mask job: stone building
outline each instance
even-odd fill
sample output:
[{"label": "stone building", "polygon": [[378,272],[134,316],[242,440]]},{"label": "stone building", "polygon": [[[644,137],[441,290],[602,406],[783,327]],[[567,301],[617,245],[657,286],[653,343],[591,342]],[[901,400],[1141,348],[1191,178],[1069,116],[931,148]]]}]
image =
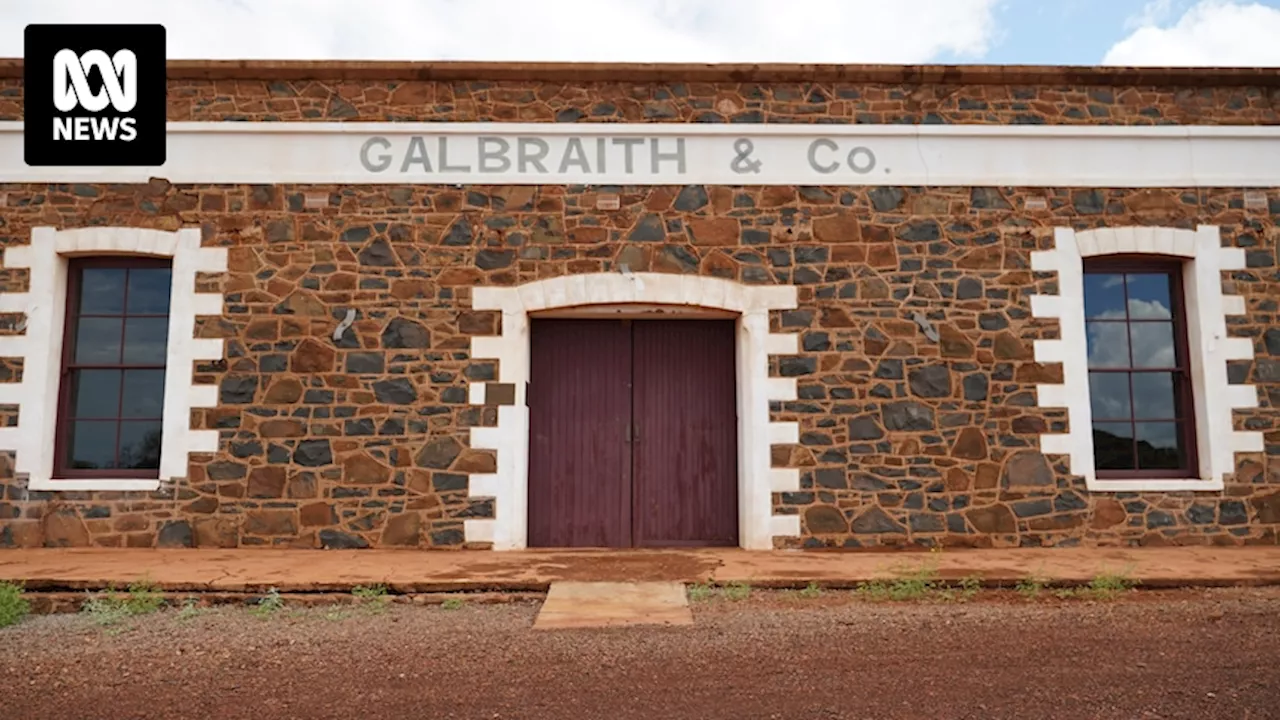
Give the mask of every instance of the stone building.
[{"label": "stone building", "polygon": [[1280,281],[1276,259],[1280,203],[1280,74],[1258,71],[946,67],[666,66],[308,63],[169,63],[167,164],[161,168],[45,168],[22,165],[22,64],[0,65],[0,418],[0,547],[455,547],[739,545],[748,548],[1276,543],[1280,526]]}]

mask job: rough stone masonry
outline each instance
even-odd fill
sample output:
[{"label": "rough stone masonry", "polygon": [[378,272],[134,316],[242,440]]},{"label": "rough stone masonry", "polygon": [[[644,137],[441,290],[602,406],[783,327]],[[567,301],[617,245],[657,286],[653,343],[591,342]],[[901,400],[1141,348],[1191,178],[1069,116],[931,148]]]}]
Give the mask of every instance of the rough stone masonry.
[{"label": "rough stone masonry", "polygon": [[[468,500],[468,474],[494,471],[494,454],[468,448],[468,428],[496,423],[496,408],[468,404],[468,384],[496,379],[496,363],[469,358],[470,337],[498,334],[500,316],[471,309],[471,288],[616,268],[730,278],[748,284],[791,283],[799,288],[799,308],[771,315],[772,329],[800,333],[800,353],[772,359],[771,374],[798,379],[799,400],[774,405],[773,419],[800,422],[799,444],[773,448],[774,466],[801,468],[802,491],[775,494],[776,511],[801,516],[801,547],[1089,545],[1277,543],[1280,522],[1280,324],[1277,319],[1280,194],[1265,208],[1245,208],[1243,190],[969,187],[252,186],[178,186],[159,179],[139,185],[6,185],[0,188],[0,246],[27,244],[32,226],[201,227],[204,245],[229,248],[229,272],[199,277],[199,291],[224,294],[223,316],[197,324],[197,337],[227,338],[225,359],[196,365],[197,381],[219,386],[219,407],[194,411],[193,428],[221,431],[217,453],[193,457],[187,479],[173,490],[152,493],[30,492],[13,480],[11,455],[0,460],[0,546],[221,547],[462,547],[465,518],[493,516],[492,501]],[[1052,275],[1031,271],[1030,252],[1051,247],[1053,225],[1082,229],[1120,225],[1221,226],[1224,244],[1246,249],[1247,269],[1223,274],[1224,290],[1245,297],[1249,315],[1230,322],[1229,334],[1253,340],[1257,360],[1230,366],[1231,382],[1258,385],[1259,408],[1235,413],[1236,428],[1265,431],[1267,452],[1241,455],[1224,491],[1213,493],[1089,493],[1060,457],[1040,453],[1038,434],[1065,429],[1065,411],[1036,408],[1035,384],[1061,382],[1061,366],[1035,363],[1031,342],[1057,336],[1056,322],[1031,318],[1030,295],[1055,292]],[[1078,85],[1067,76],[1038,84],[812,81],[709,82],[528,80],[474,81],[355,79],[318,69],[314,79],[277,79],[267,67],[256,77],[170,79],[169,119],[265,122],[289,120],[594,122],[1120,124],[1276,124],[1280,90],[1265,86]],[[22,119],[22,84],[13,78],[0,83],[0,120]],[[2,270],[0,291],[25,290],[25,270]],[[0,382],[20,379],[20,361],[0,364]],[[349,307],[357,311],[350,331],[332,340]],[[618,210],[597,210],[600,195],[618,195]],[[18,316],[0,322],[16,334]]]}]

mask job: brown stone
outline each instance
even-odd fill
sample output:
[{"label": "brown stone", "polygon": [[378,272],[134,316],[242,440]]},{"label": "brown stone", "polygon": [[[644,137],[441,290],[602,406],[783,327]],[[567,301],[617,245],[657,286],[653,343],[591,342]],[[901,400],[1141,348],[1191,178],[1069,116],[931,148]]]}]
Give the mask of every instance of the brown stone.
[{"label": "brown stone", "polygon": [[290,363],[292,371],[300,373],[321,373],[333,371],[336,356],[336,352],[332,347],[311,339],[305,339],[293,352]]},{"label": "brown stone", "polygon": [[970,489],[972,483],[972,479],[969,473],[958,467],[953,467],[947,471],[945,482],[947,491],[966,491]]},{"label": "brown stone", "polygon": [[873,244],[868,247],[866,264],[871,268],[882,269],[895,269],[899,267],[899,260],[895,244],[890,243],[879,243]]},{"label": "brown stone", "polygon": [[1280,524],[1280,492],[1274,492],[1269,494],[1259,496],[1252,498],[1250,502],[1257,514],[1257,522],[1263,524]]},{"label": "brown stone", "polygon": [[995,357],[1001,360],[1023,360],[1032,358],[1032,351],[1010,332],[1002,332],[994,338],[993,349]]},{"label": "brown stone", "polygon": [[1126,203],[1131,211],[1144,214],[1171,214],[1185,209],[1179,199],[1172,193],[1168,191],[1155,189],[1148,189],[1135,192]]},{"label": "brown stone", "polygon": [[316,502],[301,507],[299,511],[300,522],[302,527],[324,527],[333,525],[338,521],[333,506],[326,502]]},{"label": "brown stone", "polygon": [[806,509],[804,513],[805,526],[811,534],[835,534],[848,532],[849,526],[844,516],[839,509],[828,505],[815,505]]},{"label": "brown stone", "polygon": [[942,357],[947,358],[969,358],[973,357],[975,349],[973,344],[964,333],[949,325],[942,325],[939,329],[939,345]]},{"label": "brown stone", "polygon": [[193,524],[195,546],[199,548],[236,548],[239,543],[239,533],[236,521],[230,517],[195,517]]},{"label": "brown stone", "polygon": [[264,398],[265,404],[291,404],[297,402],[302,398],[304,390],[302,383],[296,378],[290,377],[282,377],[273,381],[269,387]]},{"label": "brown stone", "polygon": [[814,239],[820,242],[836,244],[841,243],[859,242],[862,238],[860,225],[855,215],[851,212],[842,211],[836,214],[815,218],[812,223]]},{"label": "brown stone", "polygon": [[460,332],[467,335],[481,335],[485,336],[498,334],[497,328],[498,314],[493,312],[459,312],[458,317],[458,327]]},{"label": "brown stone", "polygon": [[352,456],[343,461],[343,478],[345,482],[360,485],[373,485],[386,483],[389,479],[391,469],[363,452]]},{"label": "brown stone", "polygon": [[976,249],[969,252],[956,261],[956,267],[960,269],[999,269],[1003,266],[1004,260],[1003,248],[998,245],[993,245]]},{"label": "brown stone", "polygon": [[78,514],[72,508],[60,508],[49,511],[42,519],[42,526],[45,547],[86,547],[90,545],[90,538],[88,530]]},{"label": "brown stone", "polygon": [[1017,521],[1011,510],[1006,505],[993,505],[988,507],[974,508],[969,510],[964,514],[968,520],[974,527],[977,532],[988,534],[1009,534],[1017,532]]},{"label": "brown stone", "polygon": [[150,527],[151,523],[144,515],[136,514],[119,515],[115,519],[112,527],[115,532],[134,532],[146,530]]},{"label": "brown stone", "polygon": [[458,458],[451,468],[455,471],[462,473],[480,473],[487,474],[497,472],[496,459],[493,451],[466,449]]},{"label": "brown stone", "polygon": [[697,245],[724,246],[739,244],[740,233],[738,220],[731,218],[696,218],[688,221],[692,244]]},{"label": "brown stone", "polygon": [[245,511],[243,530],[245,534],[264,536],[284,536],[296,534],[295,515],[293,510],[258,509]]},{"label": "brown stone", "polygon": [[983,432],[978,427],[966,427],[961,430],[952,448],[951,453],[953,457],[976,460],[988,458],[988,450],[986,438]]},{"label": "brown stone", "polygon": [[286,420],[269,420],[262,423],[259,427],[259,432],[263,438],[275,438],[298,437],[302,436],[306,434],[306,428],[304,424],[297,420],[288,419]]},{"label": "brown stone", "polygon": [[1128,515],[1123,506],[1119,501],[1109,498],[1100,498],[1095,501],[1090,526],[1095,529],[1105,529],[1120,525],[1126,521]]},{"label": "brown stone", "polygon": [[286,478],[286,467],[278,465],[254,468],[249,474],[248,487],[248,497],[262,499],[283,497]]},{"label": "brown stone", "polygon": [[1051,487],[1055,485],[1055,479],[1054,474],[1045,456],[1038,451],[1024,450],[1014,454],[1006,461],[1002,475],[1002,484],[1004,488],[1041,487]]},{"label": "brown stone", "polygon": [[392,547],[416,547],[420,545],[422,540],[421,533],[422,525],[420,515],[411,511],[390,517],[381,536],[381,545]]},{"label": "brown stone", "polygon": [[311,294],[303,291],[298,291],[288,296],[281,305],[292,314],[304,316],[326,316],[330,313],[324,304]]}]

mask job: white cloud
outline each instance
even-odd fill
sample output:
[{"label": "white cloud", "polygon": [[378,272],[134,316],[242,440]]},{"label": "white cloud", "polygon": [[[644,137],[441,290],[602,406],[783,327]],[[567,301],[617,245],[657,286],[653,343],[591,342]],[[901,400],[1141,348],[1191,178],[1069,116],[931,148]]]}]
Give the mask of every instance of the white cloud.
[{"label": "white cloud", "polygon": [[997,0],[807,0],[786,3],[770,0],[291,0],[6,0],[0,23],[0,55],[21,56],[22,27],[29,23],[159,22],[167,26],[170,58],[235,59],[494,60],[498,61],[920,63],[944,53],[976,58],[983,56],[994,35]]},{"label": "white cloud", "polygon": [[1170,24],[1169,20],[1173,14],[1169,0],[1157,0],[1148,4],[1134,23],[1138,27],[1130,35],[1113,46],[1104,56],[1103,65],[1140,66],[1224,66],[1263,67],[1280,66],[1280,9],[1256,3],[1231,0],[1201,0]]}]

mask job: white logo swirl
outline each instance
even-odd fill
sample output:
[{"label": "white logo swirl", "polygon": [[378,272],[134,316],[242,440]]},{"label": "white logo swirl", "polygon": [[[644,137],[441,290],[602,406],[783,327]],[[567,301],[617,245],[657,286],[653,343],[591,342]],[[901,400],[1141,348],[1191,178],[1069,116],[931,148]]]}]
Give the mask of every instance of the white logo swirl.
[{"label": "white logo swirl", "polygon": [[[109,103],[117,112],[129,112],[135,107],[137,100],[137,64],[135,54],[129,50],[120,50],[112,58],[100,50],[91,50],[80,56],[70,49],[63,49],[54,56],[54,104],[60,112],[71,112],[78,105],[86,111],[97,112],[106,108]],[[103,86],[98,93],[91,92],[88,80],[89,69],[97,67],[103,79]]]}]

